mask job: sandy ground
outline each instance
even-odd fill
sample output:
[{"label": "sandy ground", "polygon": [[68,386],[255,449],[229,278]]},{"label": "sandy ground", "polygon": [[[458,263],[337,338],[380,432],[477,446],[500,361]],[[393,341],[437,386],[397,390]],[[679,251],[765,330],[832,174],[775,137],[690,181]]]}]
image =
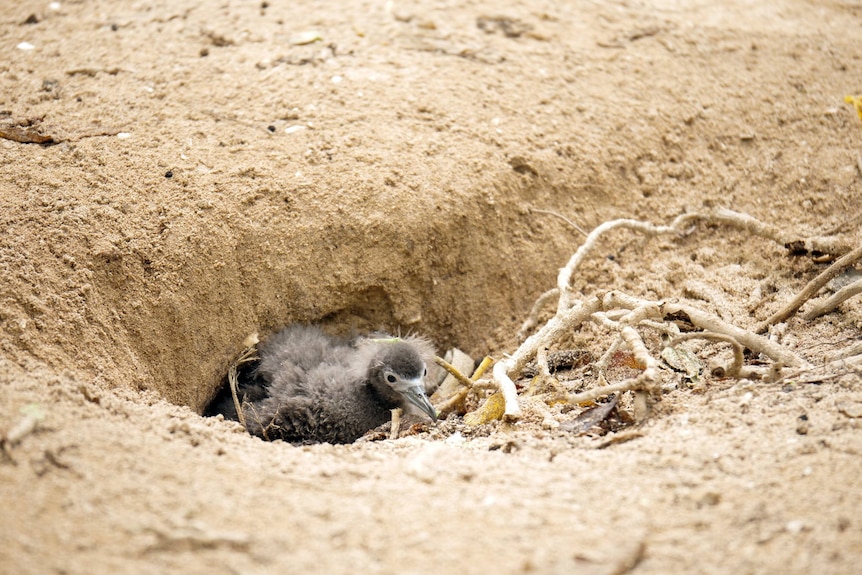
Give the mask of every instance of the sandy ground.
[{"label": "sandy ground", "polygon": [[[665,390],[644,424],[619,430],[631,440],[611,443],[611,435],[576,435],[529,415],[517,423],[468,427],[458,417],[406,438],[341,446],[295,447],[252,439],[234,424],[199,416],[249,332],[265,334],[292,321],[319,322],[339,332],[382,328],[425,333],[443,350],[456,346],[477,356],[515,351],[519,324],[585,236],[552,211],[586,230],[619,216],[665,223],[683,211],[721,206],[745,212],[800,237],[833,234],[848,245],[860,245],[862,124],[843,96],[861,93],[860,1],[688,2],[434,2],[154,2],[21,0],[0,5],[0,128],[16,137],[0,139],[0,437],[5,439],[0,471],[0,570],[4,573],[266,573],[279,571],[333,573],[858,573],[862,550],[862,377],[848,369],[812,384],[789,378],[774,383],[706,377],[700,386],[684,385],[679,374],[663,368]],[[613,288],[645,299],[681,298],[751,330],[827,265],[745,232],[702,223],[684,235],[651,240],[624,232],[612,233],[578,271],[573,285],[586,297]],[[815,321],[790,318],[772,336],[815,365],[860,340],[862,307],[857,297]],[[600,354],[608,342],[587,329],[572,344]],[[693,346],[707,361],[720,346]],[[575,416],[555,407],[558,421]]]}]

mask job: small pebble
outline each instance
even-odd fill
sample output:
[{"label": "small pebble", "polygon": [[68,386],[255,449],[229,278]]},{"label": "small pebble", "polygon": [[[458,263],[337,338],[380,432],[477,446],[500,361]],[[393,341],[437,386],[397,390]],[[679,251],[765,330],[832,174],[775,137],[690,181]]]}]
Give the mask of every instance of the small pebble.
[{"label": "small pebble", "polygon": [[806,527],[804,522],[800,520],[792,520],[786,524],[785,528],[789,533],[794,534],[798,534],[803,531]]},{"label": "small pebble", "polygon": [[315,31],[304,31],[292,35],[290,39],[290,43],[294,45],[305,45],[310,44],[314,42],[322,40],[322,36],[319,32]]},{"label": "small pebble", "polygon": [[847,417],[852,418],[862,418],[862,403],[843,402],[838,405],[838,409],[841,413]]},{"label": "small pebble", "polygon": [[466,442],[466,438],[459,432],[454,433],[448,437],[445,441],[446,444],[453,445],[461,445]]},{"label": "small pebble", "polygon": [[796,431],[799,435],[807,435],[810,427],[810,422],[807,414],[802,414],[797,418],[797,422]]}]

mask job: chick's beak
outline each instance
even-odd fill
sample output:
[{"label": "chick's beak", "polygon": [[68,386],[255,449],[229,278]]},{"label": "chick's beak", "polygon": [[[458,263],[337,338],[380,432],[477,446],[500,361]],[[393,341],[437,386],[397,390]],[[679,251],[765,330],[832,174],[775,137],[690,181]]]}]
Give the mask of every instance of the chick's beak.
[{"label": "chick's beak", "polygon": [[402,392],[408,401],[419,408],[424,413],[428,415],[433,421],[437,422],[437,416],[436,411],[430,402],[425,392],[424,386],[421,380],[418,380],[410,385]]}]

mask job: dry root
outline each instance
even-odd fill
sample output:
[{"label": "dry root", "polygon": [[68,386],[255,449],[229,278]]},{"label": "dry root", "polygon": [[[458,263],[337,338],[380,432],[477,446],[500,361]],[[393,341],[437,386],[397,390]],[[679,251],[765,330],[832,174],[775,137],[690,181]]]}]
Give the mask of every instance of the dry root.
[{"label": "dry root", "polygon": [[249,335],[244,342],[244,349],[231,364],[228,371],[228,381],[232,397],[239,421],[243,427],[247,429],[244,411],[238,393],[238,374],[239,366],[259,359],[257,352],[257,345],[260,341],[256,332]]},{"label": "dry root", "polygon": [[494,362],[491,358],[486,356],[474,371],[471,377],[466,376],[454,366],[441,357],[435,357],[435,362],[453,376],[462,386],[459,390],[450,396],[441,404],[437,406],[438,417],[444,417],[449,413],[455,411],[458,407],[463,405],[468,395],[480,391],[487,386],[477,383]]},{"label": "dry root", "polygon": [[[655,330],[670,338],[667,346],[672,347],[685,340],[703,339],[730,344],[733,354],[732,362],[715,368],[714,375],[733,378],[758,378],[770,374],[777,380],[785,369],[793,369],[797,373],[806,373],[813,368],[806,360],[770,338],[760,335],[773,325],[790,317],[832,278],[862,258],[862,246],[851,250],[849,244],[833,237],[816,237],[800,239],[782,228],[763,223],[749,215],[725,209],[717,209],[704,213],[689,213],[681,215],[668,225],[656,225],[642,221],[623,219],[606,222],[593,230],[559,273],[556,286],[539,297],[518,334],[523,342],[517,350],[497,363],[493,370],[493,378],[505,401],[504,419],[517,419],[522,415],[514,379],[531,360],[537,360],[539,378],[551,378],[547,361],[549,350],[558,346],[587,323],[595,324],[613,337],[606,351],[595,365],[598,379],[603,385],[566,396],[569,403],[583,404],[607,395],[631,391],[635,392],[635,406],[645,406],[647,396],[658,394],[661,388],[661,365],[644,342],[643,329]],[[640,299],[615,290],[585,298],[573,290],[571,283],[577,269],[596,249],[604,235],[615,229],[627,229],[649,237],[687,234],[699,223],[732,227],[780,243],[789,249],[833,256],[846,252],[778,312],[752,330],[741,327],[732,321],[720,293],[692,280],[685,285],[687,293],[715,304],[721,311],[716,315],[675,299],[657,300]],[[637,376],[607,385],[604,375],[608,362],[621,347],[630,351],[640,369]],[[809,311],[803,319],[811,319],[832,310],[843,301],[862,291],[862,282],[857,281]],[[770,362],[767,368],[743,365],[745,348]],[[553,316],[530,335],[539,324],[538,317],[555,299],[556,311]]]},{"label": "dry root", "polygon": [[836,292],[824,302],[814,305],[810,310],[803,315],[803,319],[810,320],[830,312],[843,302],[862,292],[862,280],[858,280],[848,285],[847,285]]},{"label": "dry root", "polygon": [[[847,268],[862,259],[862,245],[846,254],[837,260],[823,272],[812,280],[784,307],[760,325],[757,329],[757,333],[763,333],[771,326],[786,319],[798,310],[801,306],[821,289],[832,279]],[[836,306],[847,298],[845,298],[837,301]]]}]

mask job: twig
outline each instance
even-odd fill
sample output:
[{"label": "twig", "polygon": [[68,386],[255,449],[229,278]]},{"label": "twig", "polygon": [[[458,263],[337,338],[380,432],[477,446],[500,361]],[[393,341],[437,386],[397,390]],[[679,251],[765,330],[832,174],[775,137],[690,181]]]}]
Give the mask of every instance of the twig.
[{"label": "twig", "polygon": [[238,378],[237,373],[237,367],[234,363],[229,369],[228,376],[228,380],[232,398],[237,414],[238,420],[243,427],[246,427],[245,416],[238,397],[237,386],[237,382]]},{"label": "twig", "polygon": [[552,377],[550,373],[550,367],[548,361],[548,352],[549,350],[547,345],[539,345],[536,354],[536,361],[540,379],[546,381],[550,380]]},{"label": "twig", "polygon": [[[825,254],[829,256],[839,256],[851,250],[853,247],[844,240],[834,236],[812,236],[801,240],[796,240],[785,243],[785,247],[792,250],[796,250],[801,247],[807,253],[814,255],[818,253]],[[831,261],[831,257],[825,261]],[[822,261],[821,258],[814,261]]]},{"label": "twig", "polygon": [[538,314],[552,299],[559,298],[559,288],[555,287],[545,292],[537,299],[527,317],[518,332],[517,336],[519,341],[523,342],[528,336],[529,332],[538,324]]},{"label": "twig", "polygon": [[786,319],[794,313],[809,299],[832,279],[840,273],[847,267],[854,264],[862,258],[862,246],[859,246],[838,259],[825,270],[808,283],[792,300],[781,309],[759,325],[756,329],[756,333],[765,333],[769,327]]},{"label": "twig", "polygon": [[464,387],[454,394],[442,404],[437,407],[438,417],[442,418],[452,411],[464,401],[471,390],[470,388]]},{"label": "twig", "polygon": [[[702,284],[691,282],[686,286],[691,295],[712,301],[723,318],[677,301],[648,301],[614,291],[580,300],[573,291],[572,281],[578,268],[588,256],[603,245],[602,236],[615,229],[624,228],[652,237],[662,235],[685,234],[693,223],[700,221],[733,227],[787,246],[791,238],[784,228],[767,224],[749,215],[722,208],[717,208],[704,213],[679,214],[669,225],[657,225],[644,221],[621,219],[606,222],[593,229],[558,274],[556,287],[543,293],[536,301],[518,334],[523,341],[516,351],[494,365],[493,378],[505,401],[505,418],[516,419],[521,414],[516,387],[509,374],[520,373],[527,362],[535,358],[542,376],[549,377],[548,350],[589,320],[619,335],[596,364],[599,381],[604,382],[604,371],[621,342],[625,342],[645,370],[635,378],[567,396],[570,402],[580,403],[621,391],[635,390],[637,401],[645,404],[647,393],[655,393],[659,382],[657,362],[649,353],[636,327],[646,327],[686,339],[698,337],[731,343],[735,359],[727,369],[730,376],[745,377],[759,370],[743,366],[743,347],[768,357],[774,362],[770,368],[777,376],[783,366],[807,369],[811,364],[779,344],[731,323],[725,313],[722,294]],[[833,253],[842,245],[832,237],[813,237],[798,241],[805,249]],[[848,265],[862,257],[860,247],[836,261],[824,283]],[[526,336],[538,323],[538,315],[554,297],[558,298],[555,315],[530,335]],[[677,319],[681,319],[705,331],[680,337]],[[799,305],[811,295],[801,295]]]},{"label": "twig", "polygon": [[672,347],[681,342],[692,339],[705,339],[724,342],[731,344],[734,356],[732,364],[728,367],[722,367],[724,374],[715,374],[720,377],[725,376],[734,378],[739,376],[743,366],[744,356],[744,348],[739,342],[730,335],[720,333],[705,331],[700,332],[692,332],[681,334],[677,336],[667,344],[667,347]]},{"label": "twig", "polygon": [[[805,381],[822,381],[850,373],[862,372],[862,354],[859,354],[832,360],[821,366],[809,366],[794,372],[782,376],[779,381],[795,379],[799,378]],[[825,372],[834,371],[838,372],[821,376],[800,377],[806,374],[811,374],[816,370],[822,370]]]},{"label": "twig", "polygon": [[615,393],[637,389],[642,387],[641,379],[644,374],[639,374],[637,377],[624,380],[624,381],[595,388],[574,394],[569,394],[566,399],[570,404],[579,405],[591,402],[599,398]]},{"label": "twig", "polygon": [[590,232],[585,241],[560,271],[557,280],[557,287],[560,291],[560,299],[558,305],[558,313],[572,305],[571,290],[571,280],[575,270],[592,250],[602,235],[617,228],[624,228],[634,230],[650,236],[666,234],[679,233],[684,225],[701,217],[697,214],[684,214],[679,216],[668,226],[657,226],[647,222],[629,219],[619,219],[603,223]]},{"label": "twig", "polygon": [[862,354],[862,341],[856,341],[856,343],[836,352],[831,353],[826,356],[827,361],[835,361]]},{"label": "twig", "polygon": [[663,322],[649,319],[645,319],[637,323],[640,326],[647,327],[672,337],[675,337],[680,334],[680,328],[674,323]]},{"label": "twig", "polygon": [[620,344],[622,343],[622,338],[617,336],[601,357],[596,363],[597,372],[600,376],[606,371],[610,361],[619,349]]},{"label": "twig", "polygon": [[747,231],[748,233],[769,239],[782,244],[786,241],[779,228],[765,223],[748,214],[738,212],[724,208],[715,208],[707,218],[713,223],[719,223]]},{"label": "twig", "polygon": [[683,313],[691,320],[693,324],[707,331],[728,335],[746,347],[757,353],[761,353],[776,361],[788,366],[806,366],[807,362],[777,343],[754,333],[723,321],[717,317],[690,306],[672,302],[662,303],[662,309],[665,315]]},{"label": "twig", "polygon": [[740,229],[754,235],[769,239],[786,247],[790,244],[800,243],[808,252],[817,251],[833,255],[845,252],[849,249],[848,245],[832,236],[812,236],[798,240],[782,229],[763,222],[747,214],[723,208],[716,208],[701,217],[712,224],[719,224]]},{"label": "twig", "polygon": [[463,385],[469,389],[472,387],[472,381],[464,375],[454,366],[442,358],[435,356],[435,361],[439,366],[443,368],[454,377]]},{"label": "twig", "polygon": [[395,408],[391,410],[391,422],[390,435],[389,439],[394,440],[399,438],[401,424],[402,408]]},{"label": "twig", "polygon": [[683,315],[694,325],[704,330],[728,335],[753,351],[764,354],[774,360],[790,366],[799,366],[808,365],[805,361],[780,345],[764,337],[757,335],[752,332],[725,322],[716,316],[689,305],[673,302],[654,302],[633,297],[617,291],[612,291],[603,296],[603,306],[607,308],[615,308],[620,307],[632,309],[648,309],[648,306],[657,306],[657,317],[665,320],[669,316]]},{"label": "twig", "polygon": [[806,320],[810,320],[830,312],[843,302],[852,297],[862,292],[862,280],[858,280],[846,286],[836,292],[825,301],[814,305],[811,309],[802,316]]},{"label": "twig", "polygon": [[454,366],[445,360],[439,357],[435,357],[435,362],[442,367],[455,378],[463,387],[444,402],[437,407],[438,415],[442,417],[449,413],[462,403],[470,393],[479,388],[485,387],[478,381],[495,361],[490,356],[486,356],[475,370],[469,379]]},{"label": "twig", "polygon": [[551,215],[556,217],[562,220],[568,224],[573,228],[585,236],[589,234],[575,223],[565,216],[559,213],[553,211],[533,208],[529,208],[530,213],[541,213]]},{"label": "twig", "polygon": [[[832,228],[829,229],[824,232],[828,235],[833,235],[853,228],[862,222],[862,213],[859,213],[841,222]],[[858,156],[857,158],[860,175],[862,177],[862,156]]]},{"label": "twig", "polygon": [[[615,318],[611,318],[609,313],[603,311],[592,314],[591,319],[596,323],[608,329],[613,330],[618,329],[619,325],[619,315]],[[626,311],[622,314],[625,315]]]},{"label": "twig", "polygon": [[626,391],[635,391],[639,390],[653,393],[657,390],[658,376],[658,364],[648,351],[639,333],[632,326],[624,326],[620,331],[620,340],[625,342],[634,355],[635,361],[644,366],[644,370],[636,377],[627,379],[621,382],[600,387],[567,396],[567,402],[574,404],[580,404],[592,401],[601,397],[615,393]]},{"label": "twig", "polygon": [[558,341],[566,333],[579,326],[601,307],[601,301],[596,297],[558,313],[552,318],[538,331],[525,340],[513,354],[496,363],[493,370],[493,376],[505,400],[505,409],[504,416],[508,419],[518,419],[522,415],[517,399],[517,391],[514,383],[509,376],[509,373],[519,372],[530,359],[534,358],[538,347],[544,340],[551,341]]},{"label": "twig", "polygon": [[693,280],[688,280],[685,284],[685,290],[689,295],[702,300],[710,302],[715,306],[721,319],[725,321],[730,321],[730,316],[728,310],[729,306],[726,299],[720,291],[699,281]]},{"label": "twig", "polygon": [[658,372],[658,363],[652,356],[647,349],[639,333],[631,326],[626,326],[622,329],[621,334],[625,342],[633,354],[635,359],[639,365],[644,365],[644,370],[640,377],[644,390],[654,394],[658,389],[656,385],[659,381]]},{"label": "twig", "polygon": [[241,354],[237,358],[230,366],[228,372],[228,382],[239,422],[245,427],[246,425],[244,412],[238,394],[238,366],[258,359],[256,346],[257,342],[255,338],[255,342],[245,348]]},{"label": "twig", "polygon": [[494,362],[493,358],[489,356],[485,356],[470,378],[470,381],[475,384],[485,373],[491,366]]},{"label": "twig", "polygon": [[[629,385],[627,389],[635,392],[634,410],[635,418],[639,423],[647,417],[649,407],[647,394],[656,393],[659,380],[657,362],[648,352],[639,333],[630,324],[642,324],[649,315],[657,315],[657,305],[647,304],[626,312],[616,321],[610,319],[607,313],[595,313],[592,317],[607,327],[620,330],[620,336],[611,347],[612,349],[618,346],[620,342],[625,342],[633,354],[636,362],[644,367],[644,372],[636,378],[628,380]],[[602,375],[610,356],[604,356],[603,360]]]},{"label": "twig", "polygon": [[517,361],[511,357],[497,363],[494,367],[493,372],[494,378],[497,382],[504,399],[504,413],[503,417],[510,420],[515,420],[521,418],[521,411],[517,396],[517,390],[514,383],[509,376],[507,372],[517,366]]},{"label": "twig", "polygon": [[[639,429],[631,429],[612,434],[595,446],[596,449],[604,449],[612,445],[622,443],[645,436],[644,432]],[[621,573],[628,573],[628,571],[632,569],[637,565],[631,565],[629,569],[620,571],[616,570],[611,572],[612,574]],[[624,563],[624,565],[628,565],[628,563]]]},{"label": "twig", "polygon": [[628,325],[635,325],[647,321],[651,318],[661,317],[660,302],[655,302],[647,300],[643,300],[641,304],[637,306],[620,319],[620,323]]}]

